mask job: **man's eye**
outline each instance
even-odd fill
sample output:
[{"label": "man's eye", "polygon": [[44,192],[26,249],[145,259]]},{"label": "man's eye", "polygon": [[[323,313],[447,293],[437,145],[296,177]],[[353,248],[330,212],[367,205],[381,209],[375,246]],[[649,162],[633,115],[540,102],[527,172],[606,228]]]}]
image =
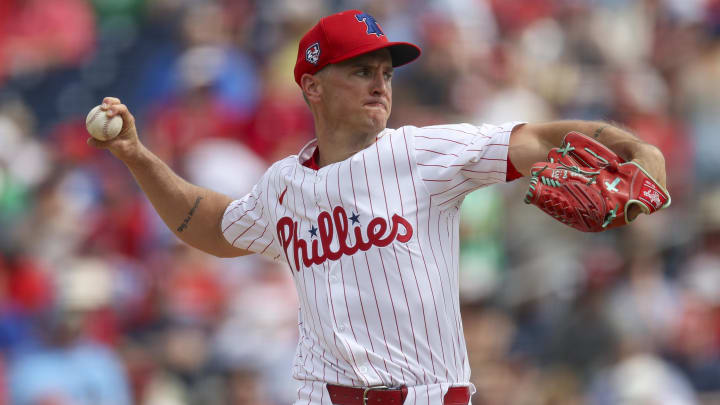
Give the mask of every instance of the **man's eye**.
[{"label": "man's eye", "polygon": [[386,80],[388,80],[392,79],[393,73],[385,73],[384,75]]}]

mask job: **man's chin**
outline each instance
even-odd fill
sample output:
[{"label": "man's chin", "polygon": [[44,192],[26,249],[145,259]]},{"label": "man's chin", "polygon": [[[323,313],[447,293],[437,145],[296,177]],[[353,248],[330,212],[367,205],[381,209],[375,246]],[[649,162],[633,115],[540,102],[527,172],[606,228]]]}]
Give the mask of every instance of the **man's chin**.
[{"label": "man's chin", "polygon": [[369,117],[369,121],[373,127],[378,127],[382,129],[386,127],[387,122],[389,118],[388,114],[386,114],[383,110],[381,114],[378,110],[378,113],[373,114],[369,114],[368,119]]}]

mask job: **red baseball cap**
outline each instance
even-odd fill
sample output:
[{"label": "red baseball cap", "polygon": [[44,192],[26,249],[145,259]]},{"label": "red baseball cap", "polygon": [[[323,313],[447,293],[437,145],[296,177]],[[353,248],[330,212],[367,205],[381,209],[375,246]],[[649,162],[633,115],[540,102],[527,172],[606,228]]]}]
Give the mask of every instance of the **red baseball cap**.
[{"label": "red baseball cap", "polygon": [[390,51],[393,68],[411,62],[420,56],[421,50],[418,46],[405,42],[389,42],[376,20],[370,15],[359,10],[348,10],[323,18],[303,36],[299,44],[296,64],[294,70],[295,81],[299,84],[303,73],[315,74],[328,64],[337,63],[362,54],[385,48]]}]

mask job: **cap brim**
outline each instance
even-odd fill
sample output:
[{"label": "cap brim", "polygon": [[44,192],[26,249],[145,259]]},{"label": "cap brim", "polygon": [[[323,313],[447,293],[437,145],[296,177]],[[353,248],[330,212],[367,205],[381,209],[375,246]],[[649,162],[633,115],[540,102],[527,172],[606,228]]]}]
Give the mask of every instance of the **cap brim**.
[{"label": "cap brim", "polygon": [[358,56],[364,54],[378,50],[387,48],[391,54],[392,64],[393,67],[401,66],[409,63],[418,58],[421,54],[421,49],[417,46],[413,44],[405,42],[385,42],[359,48],[350,53],[346,54],[339,58],[330,61],[327,63],[338,63]]},{"label": "cap brim", "polygon": [[392,63],[393,67],[401,66],[409,63],[417,59],[421,54],[421,49],[415,45],[410,43],[404,42],[391,42],[387,47],[391,53]]}]

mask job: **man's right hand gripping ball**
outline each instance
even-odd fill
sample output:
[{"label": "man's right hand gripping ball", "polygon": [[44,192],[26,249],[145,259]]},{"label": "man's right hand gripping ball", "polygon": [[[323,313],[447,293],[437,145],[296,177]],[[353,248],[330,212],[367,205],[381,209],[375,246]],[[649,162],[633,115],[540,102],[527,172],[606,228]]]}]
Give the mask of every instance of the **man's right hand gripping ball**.
[{"label": "man's right hand gripping ball", "polygon": [[107,149],[114,155],[122,161],[126,161],[136,156],[142,148],[137,132],[134,116],[130,112],[127,106],[123,104],[120,99],[113,97],[105,97],[102,102],[101,109],[110,117],[117,115],[123,118],[123,126],[120,132],[116,137],[103,141],[91,137],[87,139],[87,144],[99,149]]},{"label": "man's right hand gripping ball", "polygon": [[633,221],[628,216],[629,209],[636,204],[644,214],[651,214],[670,205],[671,199],[667,190],[651,177],[645,169],[635,162],[627,162],[602,144],[589,137],[577,132],[570,132],[565,136],[561,147],[552,149],[549,153],[547,161],[534,164],[531,169],[530,186],[525,199],[526,203],[535,205],[546,213],[562,223],[584,232],[598,232],[624,225]]}]

